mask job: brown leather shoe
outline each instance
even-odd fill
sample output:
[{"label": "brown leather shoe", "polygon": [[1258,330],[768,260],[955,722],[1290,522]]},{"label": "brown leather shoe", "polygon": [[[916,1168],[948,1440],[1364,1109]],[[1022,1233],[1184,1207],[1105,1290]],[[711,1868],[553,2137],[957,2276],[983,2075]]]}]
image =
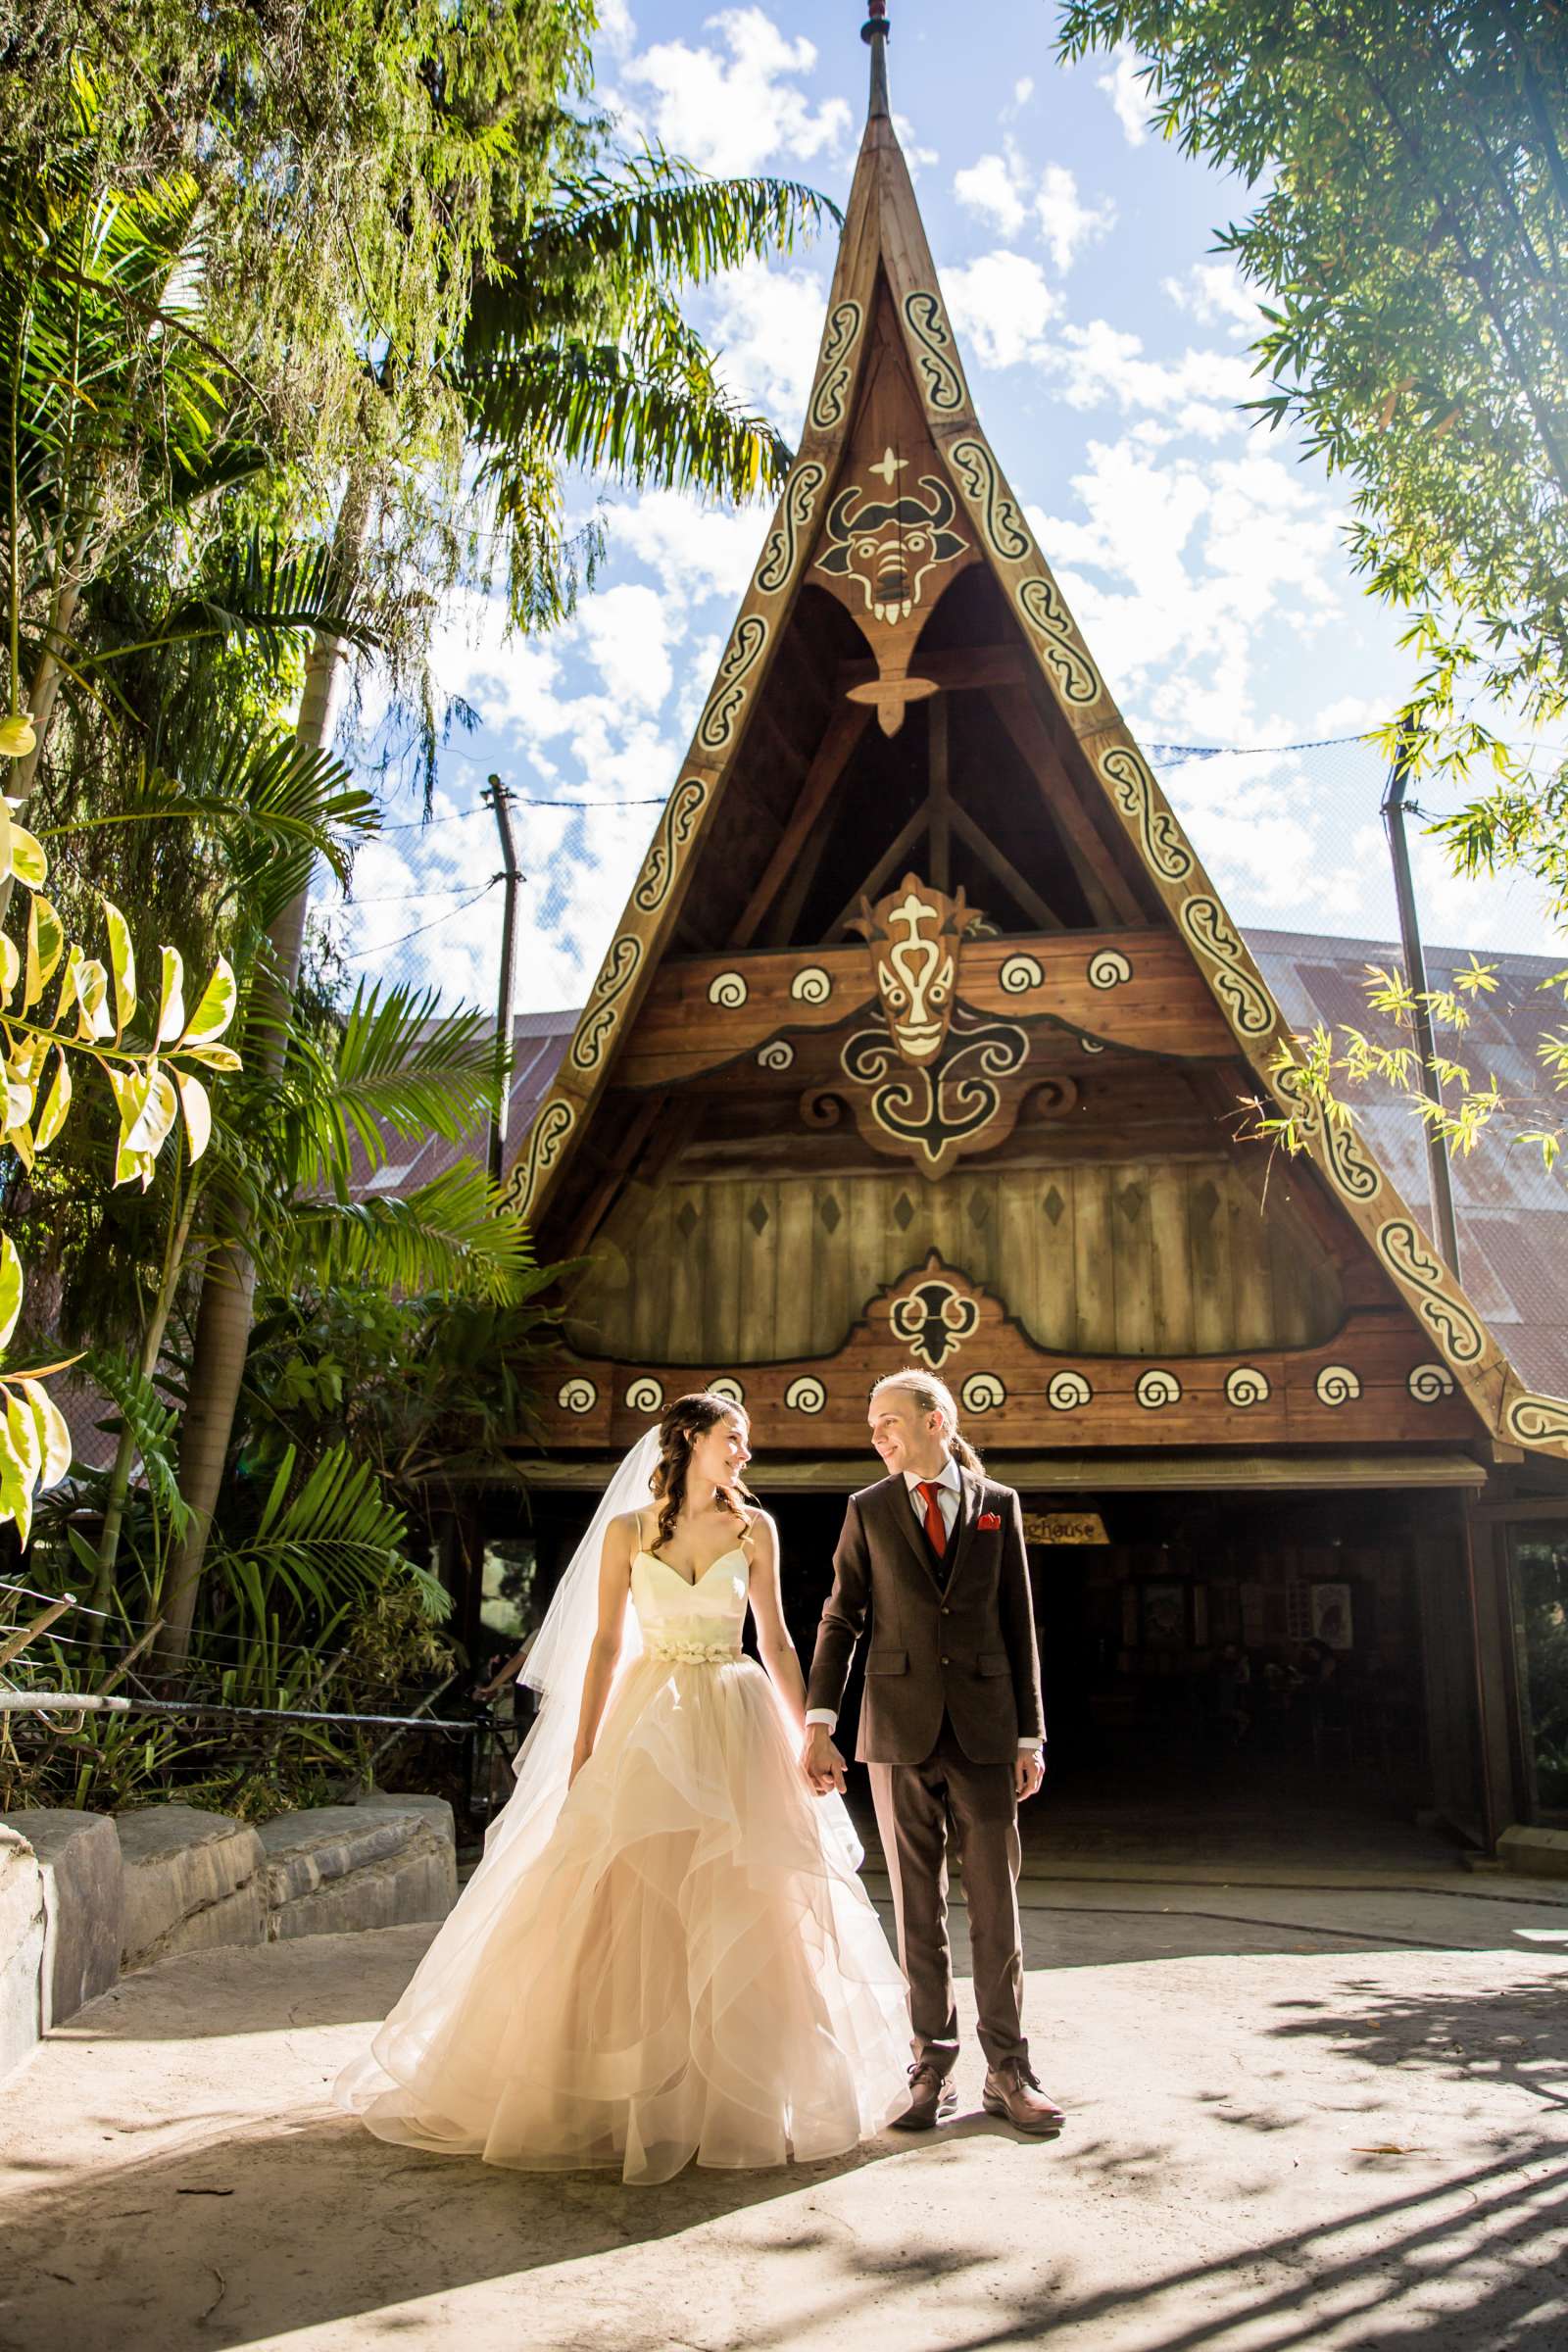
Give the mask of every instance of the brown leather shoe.
[{"label": "brown leather shoe", "polygon": [[911,2088],[910,2104],[904,2114],[892,2119],[891,2128],[911,2131],[931,2130],[957,2112],[957,2089],[935,2066],[928,2063],[916,2063],[907,2068]]},{"label": "brown leather shoe", "polygon": [[1065,2112],[1045,2094],[1025,2059],[1013,2059],[997,2068],[988,2069],[981,2099],[986,2112],[1005,2117],[1015,2128],[1037,2136],[1056,2136],[1064,2127]]}]

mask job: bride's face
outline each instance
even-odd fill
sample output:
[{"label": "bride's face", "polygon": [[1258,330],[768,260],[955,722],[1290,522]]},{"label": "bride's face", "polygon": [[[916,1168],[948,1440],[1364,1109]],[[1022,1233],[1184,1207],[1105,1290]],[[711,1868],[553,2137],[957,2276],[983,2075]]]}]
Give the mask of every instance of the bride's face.
[{"label": "bride's face", "polygon": [[691,1473],[716,1487],[729,1488],[741,1477],[751,1457],[748,1425],[742,1415],[723,1415],[693,1443],[690,1459]]}]

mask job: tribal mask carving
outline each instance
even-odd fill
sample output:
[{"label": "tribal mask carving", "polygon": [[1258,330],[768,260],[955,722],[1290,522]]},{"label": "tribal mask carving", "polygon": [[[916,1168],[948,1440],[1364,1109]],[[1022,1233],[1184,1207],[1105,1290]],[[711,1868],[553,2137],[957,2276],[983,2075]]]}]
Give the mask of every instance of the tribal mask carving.
[{"label": "tribal mask carving", "polygon": [[827,544],[815,566],[826,573],[854,580],[861,591],[866,612],[877,621],[895,625],[922,602],[922,585],[928,573],[966,552],[969,542],[949,527],[957,511],[952,490],[939,476],[921,475],[918,487],[924,498],[908,491],[894,499],[872,499],[861,485],[853,484],[835,497],[825,521]]},{"label": "tribal mask carving", "polygon": [[862,897],[860,913],[852,922],[867,941],[879,1002],[901,1057],[918,1066],[928,1065],[940,1054],[947,1039],[956,996],[960,943],[973,918],[961,889],[954,900],[907,873],[899,889],[873,906]]}]

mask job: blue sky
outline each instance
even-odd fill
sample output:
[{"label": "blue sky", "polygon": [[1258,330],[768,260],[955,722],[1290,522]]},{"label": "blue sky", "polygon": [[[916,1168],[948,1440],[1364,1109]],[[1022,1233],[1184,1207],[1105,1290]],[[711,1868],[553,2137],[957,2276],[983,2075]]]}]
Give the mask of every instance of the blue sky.
[{"label": "blue sky", "polygon": [[[1054,5],[954,9],[929,0],[893,0],[889,62],[895,114],[982,420],[1134,729],[1155,743],[1269,747],[1346,736],[1385,717],[1412,674],[1393,616],[1358,593],[1340,541],[1346,487],[1237,412],[1255,390],[1246,350],[1256,314],[1228,265],[1211,252],[1216,227],[1247,209],[1247,191],[1152,135],[1130,55],[1063,71],[1053,60]],[[573,498],[584,513],[601,504],[612,545],[599,589],[553,638],[508,641],[483,597],[455,600],[436,644],[438,680],[482,719],[443,760],[435,827],[393,831],[360,858],[355,905],[335,921],[356,969],[426,976],[451,996],[490,1002],[501,919],[493,829],[476,797],[491,767],[517,793],[524,869],[518,1009],[575,1004],[602,952],[688,737],[765,526],[763,508],[728,513],[675,497],[581,483]],[[703,9],[680,0],[606,7],[599,91],[624,122],[711,172],[788,173],[845,200],[864,113],[865,61],[854,0]],[[1357,750],[1268,756],[1161,762],[1167,785],[1240,922],[1388,938],[1394,920],[1374,754]],[[733,386],[793,435],[801,418],[834,254],[831,240],[706,290],[693,304]],[[1528,884],[1459,885],[1433,845],[1415,845],[1424,918],[1430,940],[1553,954],[1559,948]]]}]

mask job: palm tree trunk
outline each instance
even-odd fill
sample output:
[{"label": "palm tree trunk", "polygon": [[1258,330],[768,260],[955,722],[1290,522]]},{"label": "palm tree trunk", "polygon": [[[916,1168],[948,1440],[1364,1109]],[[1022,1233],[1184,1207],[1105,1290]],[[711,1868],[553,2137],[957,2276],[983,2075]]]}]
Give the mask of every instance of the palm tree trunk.
[{"label": "palm tree trunk", "polygon": [[[233,1206],[220,1215],[218,1237],[208,1258],[195,1331],[187,1405],[181,1428],[178,1485],[192,1517],[179,1550],[164,1608],[166,1622],[158,1652],[159,1665],[176,1670],[186,1657],[212,1520],[222,1481],[248,1350],[256,1280],[247,1215]],[[334,691],[350,651],[341,637],[320,633],[313,642],[295,732],[301,746],[324,751],[329,739]],[[255,981],[258,1004],[275,1017],[286,1011],[299,967],[309,898],[309,878],[294,900],[269,929],[270,957]],[[358,575],[368,523],[372,486],[369,475],[356,474],[349,482],[333,536],[333,566],[346,588]],[[249,1057],[264,1070],[279,1066],[284,1049],[280,1027],[254,1030]]]}]

